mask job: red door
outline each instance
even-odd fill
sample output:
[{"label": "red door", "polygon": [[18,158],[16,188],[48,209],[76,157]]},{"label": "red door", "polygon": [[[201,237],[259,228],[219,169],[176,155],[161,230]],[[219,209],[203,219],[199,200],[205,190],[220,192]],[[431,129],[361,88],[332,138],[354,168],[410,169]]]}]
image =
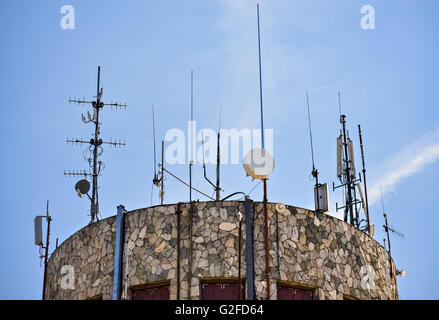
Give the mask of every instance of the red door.
[{"label": "red door", "polygon": [[278,300],[311,300],[313,299],[313,295],[311,290],[306,290],[289,287],[283,286],[278,286],[277,297]]},{"label": "red door", "polygon": [[170,298],[169,286],[162,286],[160,287],[148,288],[139,290],[135,290],[133,293],[133,300],[169,300]]},{"label": "red door", "polygon": [[202,293],[201,300],[239,300],[240,298],[239,294],[241,288],[241,299],[245,298],[244,286],[237,283],[204,283],[200,286],[202,286]]}]

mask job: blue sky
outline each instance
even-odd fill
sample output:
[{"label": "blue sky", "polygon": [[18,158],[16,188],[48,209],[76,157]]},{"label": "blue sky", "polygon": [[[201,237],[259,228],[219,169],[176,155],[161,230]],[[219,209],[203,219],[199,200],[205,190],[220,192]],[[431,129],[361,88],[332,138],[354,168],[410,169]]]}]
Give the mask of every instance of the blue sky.
[{"label": "blue sky", "polygon": [[[100,209],[102,217],[114,216],[117,205],[122,204],[129,210],[149,206],[151,202],[151,182],[153,171],[151,104],[156,104],[157,140],[162,139],[169,128],[185,129],[190,116],[190,70],[194,69],[195,117],[199,128],[217,128],[219,108],[222,104],[222,128],[259,128],[259,104],[257,51],[256,0],[176,1],[30,1],[1,1],[0,6],[0,77],[2,157],[2,220],[0,236],[3,257],[0,266],[0,299],[41,299],[43,269],[39,265],[38,248],[33,245],[33,217],[44,213],[46,200],[50,200],[52,222],[52,249],[56,238],[61,242],[89,222],[87,201],[77,197],[73,189],[76,180],[62,176],[65,169],[87,169],[81,147],[67,146],[65,140],[72,137],[88,138],[93,128],[81,123],[81,113],[89,109],[68,104],[68,97],[95,96],[97,66],[101,65],[104,101],[119,100],[128,104],[127,111],[103,110],[102,138],[126,140],[127,148],[118,150],[106,148],[102,157],[107,166],[100,180]],[[338,91],[342,96],[342,105],[353,140],[358,146],[357,123],[362,125],[371,202],[371,218],[376,227],[375,239],[381,243],[384,237],[382,211],[377,192],[382,185],[389,222],[406,235],[404,240],[393,237],[392,251],[396,266],[407,271],[407,277],[398,279],[401,299],[438,299],[439,278],[435,270],[439,260],[436,224],[439,145],[439,113],[436,100],[439,48],[437,44],[439,3],[434,0],[401,0],[387,1],[365,0],[260,0],[265,127],[274,129],[274,155],[276,167],[268,183],[269,200],[309,208],[313,207],[313,182],[309,179],[311,168],[305,91],[309,89],[316,163],[322,182],[336,182],[336,158],[335,139],[339,132]],[[222,166],[223,195],[238,191],[248,192],[256,183],[245,177],[241,164]],[[168,177],[166,202],[184,201],[188,196],[187,189]],[[61,7],[68,4],[75,8],[75,30],[64,30],[60,28]],[[360,25],[362,5],[372,5],[375,9],[375,30],[363,30]],[[202,177],[202,166],[194,167],[194,185],[208,193],[212,191]],[[167,168],[187,180],[188,166],[177,165]],[[263,199],[260,185],[252,194],[253,200]],[[340,193],[329,191],[332,206],[340,197]],[[214,166],[208,166],[209,175],[214,176]],[[155,188],[152,203],[159,202]],[[357,149],[357,168],[360,156]]]}]

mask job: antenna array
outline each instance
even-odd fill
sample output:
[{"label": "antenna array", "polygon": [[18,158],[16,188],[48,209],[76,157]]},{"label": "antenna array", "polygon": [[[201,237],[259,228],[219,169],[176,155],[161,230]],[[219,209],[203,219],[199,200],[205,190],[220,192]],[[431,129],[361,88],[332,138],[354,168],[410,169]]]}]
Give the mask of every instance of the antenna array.
[{"label": "antenna array", "polygon": [[126,104],[119,103],[117,102],[105,103],[101,100],[103,93],[103,88],[100,87],[100,65],[98,68],[96,100],[91,101],[83,99],[69,98],[69,103],[79,104],[91,104],[93,108],[93,115],[87,110],[87,116],[82,115],[82,120],[85,124],[90,123],[95,125],[94,136],[89,140],[77,139],[68,139],[67,142],[73,145],[82,144],[88,145],[85,153],[85,157],[89,164],[91,172],[87,172],[86,170],[78,171],[64,171],[65,176],[85,177],[86,178],[91,177],[92,183],[92,195],[87,195],[91,203],[90,209],[91,223],[95,222],[98,218],[99,211],[98,190],[98,177],[103,169],[105,168],[105,164],[97,158],[103,154],[103,145],[107,145],[115,147],[125,147],[127,143],[115,140],[103,141],[100,137],[100,129],[102,124],[99,120],[100,111],[105,107],[111,107],[111,109],[126,109]]},{"label": "antenna array", "polygon": [[359,229],[360,227],[360,210],[362,202],[361,200],[357,199],[357,191],[356,186],[358,186],[361,181],[361,177],[359,174],[358,180],[356,177],[353,142],[349,137],[349,133],[346,129],[346,116],[341,113],[341,101],[339,93],[339,99],[340,121],[342,127],[340,135],[337,139],[337,176],[339,179],[341,184],[337,186],[333,183],[333,190],[340,188],[343,188],[344,192],[345,204],[340,208],[336,202],[336,211],[344,208],[344,221],[353,225]]}]

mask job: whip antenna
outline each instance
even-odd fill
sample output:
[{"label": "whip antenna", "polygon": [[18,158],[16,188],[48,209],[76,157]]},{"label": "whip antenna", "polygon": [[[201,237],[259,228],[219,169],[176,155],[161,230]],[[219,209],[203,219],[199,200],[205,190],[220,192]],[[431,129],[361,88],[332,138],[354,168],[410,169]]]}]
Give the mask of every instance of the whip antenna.
[{"label": "whip antenna", "polygon": [[156,156],[156,144],[155,125],[155,117],[154,108],[154,104],[152,104],[152,119],[153,135],[153,139],[154,165],[154,174],[153,183],[154,185],[159,186],[160,179],[159,181],[157,173],[156,167],[157,169]]},{"label": "whip antenna", "polygon": [[307,102],[308,120],[309,127],[310,143],[311,148],[312,164],[312,174],[313,176],[316,180],[316,186],[318,183],[318,172],[316,168],[315,170],[314,154],[313,149],[312,130],[310,115],[309,99],[309,95],[307,90],[306,92]]}]

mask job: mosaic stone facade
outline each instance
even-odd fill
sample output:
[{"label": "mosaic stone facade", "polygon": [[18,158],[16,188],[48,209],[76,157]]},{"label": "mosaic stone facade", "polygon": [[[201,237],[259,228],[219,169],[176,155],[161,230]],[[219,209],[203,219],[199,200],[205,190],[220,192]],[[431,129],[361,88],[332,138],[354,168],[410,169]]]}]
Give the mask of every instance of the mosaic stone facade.
[{"label": "mosaic stone facade", "polygon": [[[271,273],[271,299],[276,299],[276,283],[312,288],[315,299],[397,299],[397,287],[395,279],[390,276],[390,265],[394,265],[386,250],[377,242],[361,231],[338,219],[328,215],[290,206],[278,213],[274,203],[268,203],[270,257]],[[238,279],[238,245],[239,233],[238,212],[242,212],[241,278],[246,278],[245,211],[243,202],[228,201],[224,202],[198,202],[193,204],[192,227],[192,245],[190,241],[190,203],[180,203],[180,299],[200,299],[200,282],[204,279]],[[112,299],[116,221],[114,216],[85,227],[74,234],[60,245],[53,253],[48,264],[48,279],[46,295],[49,299],[91,299],[95,298]],[[177,299],[177,203],[130,211],[125,214],[125,230],[122,298],[127,299],[131,298],[132,289],[149,284],[169,282],[171,299]],[[264,219],[263,203],[254,201],[254,264],[256,299],[266,299],[264,229]],[[72,266],[74,271],[74,287],[66,288],[64,266]],[[276,214],[278,223],[279,234],[276,233]],[[277,242],[279,247],[279,258],[277,252]]]}]

